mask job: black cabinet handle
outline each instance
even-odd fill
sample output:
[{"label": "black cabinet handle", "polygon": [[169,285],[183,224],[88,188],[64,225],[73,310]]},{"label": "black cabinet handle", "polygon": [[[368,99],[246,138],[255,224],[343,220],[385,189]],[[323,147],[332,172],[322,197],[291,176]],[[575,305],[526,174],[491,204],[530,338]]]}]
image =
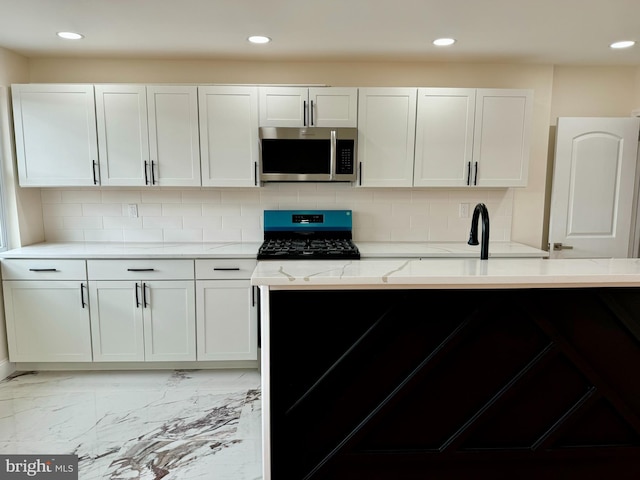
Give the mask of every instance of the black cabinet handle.
[{"label": "black cabinet handle", "polygon": [[310,101],[310,125],[313,126],[314,126],[314,102],[312,101]]},{"label": "black cabinet handle", "polygon": [[471,162],[468,162],[467,177],[467,185],[470,185],[471,171]]},{"label": "black cabinet handle", "polygon": [[148,304],[147,300],[146,289],[146,283],[142,283],[142,298],[143,308],[147,308],[149,304]]},{"label": "black cabinet handle", "polygon": [[478,167],[478,163],[476,160],[475,164],[474,181],[474,185],[477,185]]},{"label": "black cabinet handle", "polygon": [[362,162],[359,162],[359,185],[362,186]]},{"label": "black cabinet handle", "polygon": [[86,304],[84,298],[84,289],[85,287],[83,283],[80,284],[81,294],[81,305],[83,309],[86,308]]},{"label": "black cabinet handle", "polygon": [[258,162],[254,162],[254,185],[257,186],[258,184]]},{"label": "black cabinet handle", "polygon": [[305,101],[303,101],[303,126],[307,126],[307,102]]},{"label": "black cabinet handle", "polygon": [[96,169],[97,163],[94,159],[92,162],[92,166],[93,180],[94,185],[97,185],[98,183],[98,179],[96,175]]},{"label": "black cabinet handle", "polygon": [[139,308],[140,306],[139,295],[138,293],[139,285],[136,281],[135,286],[135,294],[136,308]]},{"label": "black cabinet handle", "polygon": [[36,272],[56,272],[59,271],[55,268],[30,268],[29,271]]},{"label": "black cabinet handle", "polygon": [[144,169],[145,181],[145,185],[149,185],[148,169],[149,163],[149,162],[145,160],[144,163]]},{"label": "black cabinet handle", "polygon": [[241,269],[238,267],[214,267],[213,270],[216,271],[238,271]]},{"label": "black cabinet handle", "polygon": [[155,269],[153,268],[127,268],[127,271],[132,272],[148,272],[155,271]]},{"label": "black cabinet handle", "polygon": [[156,184],[154,168],[155,168],[155,163],[152,159],[151,164],[151,169],[150,167],[151,173],[151,184],[154,185]]}]

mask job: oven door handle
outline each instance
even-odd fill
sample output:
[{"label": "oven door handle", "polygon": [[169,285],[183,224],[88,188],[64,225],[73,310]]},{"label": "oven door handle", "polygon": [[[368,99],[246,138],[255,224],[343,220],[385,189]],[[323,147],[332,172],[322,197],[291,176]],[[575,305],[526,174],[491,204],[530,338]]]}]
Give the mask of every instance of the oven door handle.
[{"label": "oven door handle", "polygon": [[334,180],[336,172],[336,168],[337,142],[337,137],[336,130],[331,130],[330,135],[330,180]]}]

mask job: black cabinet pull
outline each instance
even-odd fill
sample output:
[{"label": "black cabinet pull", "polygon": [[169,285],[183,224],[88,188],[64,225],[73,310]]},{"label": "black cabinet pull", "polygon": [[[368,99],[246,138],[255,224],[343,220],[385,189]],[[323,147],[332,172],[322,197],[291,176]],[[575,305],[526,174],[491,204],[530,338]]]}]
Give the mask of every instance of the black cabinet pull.
[{"label": "black cabinet pull", "polygon": [[145,181],[145,185],[149,185],[148,170],[149,162],[145,160],[144,163],[144,169]]},{"label": "black cabinet pull", "polygon": [[359,162],[359,185],[362,186],[362,162]]},{"label": "black cabinet pull", "polygon": [[314,102],[312,101],[310,101],[310,125],[313,126],[314,126]]},{"label": "black cabinet pull", "polygon": [[151,184],[154,185],[156,184],[154,168],[155,168],[155,163],[152,159],[151,164],[151,169],[150,167],[151,173]]},{"label": "black cabinet pull", "polygon": [[471,171],[471,162],[468,162],[467,177],[467,185],[470,185]]},{"label": "black cabinet pull", "polygon": [[30,268],[29,271],[36,272],[56,272],[59,271],[55,268]]},{"label": "black cabinet pull", "polygon": [[305,101],[303,101],[303,126],[307,126],[307,102]]},{"label": "black cabinet pull", "polygon": [[148,272],[155,271],[155,269],[153,268],[127,268],[127,271],[132,272]]},{"label": "black cabinet pull", "polygon": [[478,167],[478,163],[476,160],[475,164],[474,181],[474,185],[477,185]]},{"label": "black cabinet pull", "polygon": [[258,162],[254,162],[254,185],[257,186],[258,184]]},{"label": "black cabinet pull", "polygon": [[238,271],[241,269],[238,267],[214,267],[213,271]]},{"label": "black cabinet pull", "polygon": [[86,304],[84,298],[84,289],[85,287],[83,283],[80,284],[81,294],[81,305],[83,309],[86,308]]},{"label": "black cabinet pull", "polygon": [[147,300],[146,289],[146,283],[142,283],[142,298],[143,308],[147,308],[149,304],[148,304]]},{"label": "black cabinet pull", "polygon": [[97,163],[94,159],[92,162],[92,166],[93,180],[94,185],[97,185],[98,183],[98,179],[96,175],[96,169]]},{"label": "black cabinet pull", "polygon": [[139,285],[136,281],[135,286],[135,294],[136,308],[139,308],[140,306],[139,295],[138,293]]}]

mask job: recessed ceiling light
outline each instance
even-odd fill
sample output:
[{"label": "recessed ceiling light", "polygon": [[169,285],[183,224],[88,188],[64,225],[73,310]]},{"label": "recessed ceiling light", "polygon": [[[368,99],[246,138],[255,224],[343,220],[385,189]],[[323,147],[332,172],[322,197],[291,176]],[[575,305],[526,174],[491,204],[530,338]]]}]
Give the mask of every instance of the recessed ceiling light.
[{"label": "recessed ceiling light", "polygon": [[257,36],[252,36],[248,37],[248,41],[252,43],[261,44],[269,43],[271,40],[271,38],[265,36],[255,35]]},{"label": "recessed ceiling light", "polygon": [[64,39],[74,40],[78,40],[84,38],[84,36],[78,33],[70,32],[57,32],[57,36]]},{"label": "recessed ceiling light", "polygon": [[449,46],[455,43],[456,41],[455,39],[451,38],[439,38],[435,40],[434,39],[433,44],[437,46]]},{"label": "recessed ceiling light", "polygon": [[610,48],[615,49],[622,49],[632,47],[637,42],[633,41],[618,41],[620,42],[615,42],[611,44],[610,43]]}]

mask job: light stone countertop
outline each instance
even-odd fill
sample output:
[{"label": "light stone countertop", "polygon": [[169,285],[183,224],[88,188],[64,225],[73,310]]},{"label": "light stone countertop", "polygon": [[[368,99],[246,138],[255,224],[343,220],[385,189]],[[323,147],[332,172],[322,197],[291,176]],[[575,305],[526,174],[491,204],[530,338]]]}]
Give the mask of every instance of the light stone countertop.
[{"label": "light stone countertop", "polygon": [[109,259],[122,258],[251,258],[255,259],[261,242],[194,243],[145,243],[91,242],[66,242],[52,243],[40,243],[0,253],[0,258],[80,258],[84,259],[101,258]]},{"label": "light stone countertop", "polygon": [[[480,246],[471,246],[464,242],[356,242],[362,258],[444,258],[458,257],[480,258]],[[548,252],[515,242],[489,242],[489,257],[530,258],[539,258],[548,257]]]},{"label": "light stone countertop", "polygon": [[[164,258],[255,258],[258,250],[262,242],[182,243],[134,243],[112,242],[45,242],[11,250],[0,253],[0,258]],[[470,246],[463,242],[356,242],[363,258],[424,258],[479,257],[480,246]],[[489,250],[490,257],[546,257],[548,252],[513,242],[491,242]]]},{"label": "light stone countertop", "polygon": [[573,259],[497,258],[486,260],[463,258],[411,260],[403,259],[394,260],[324,261],[263,261],[258,263],[251,280],[253,285],[269,286],[273,289],[295,289],[422,288],[493,288],[598,287],[611,286],[640,287],[640,259]]}]

